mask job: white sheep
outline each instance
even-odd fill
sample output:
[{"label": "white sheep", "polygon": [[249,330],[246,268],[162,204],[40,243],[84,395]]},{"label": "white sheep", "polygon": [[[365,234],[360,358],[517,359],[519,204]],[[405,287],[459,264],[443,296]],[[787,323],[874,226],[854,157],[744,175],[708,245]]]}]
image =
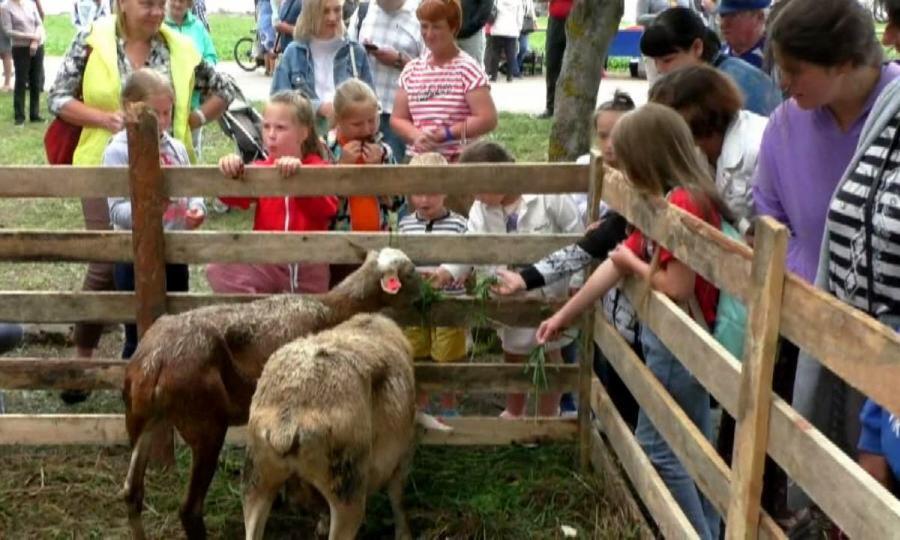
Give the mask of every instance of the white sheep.
[{"label": "white sheep", "polygon": [[261,540],[271,505],[280,487],[292,476],[310,485],[327,501],[330,512],[329,540],[354,539],[364,519],[367,496],[386,486],[394,515],[396,539],[412,538],[402,504],[403,487],[413,452],[416,418],[415,391],[412,348],[397,324],[380,314],[360,314],[329,330],[294,341],[273,353],[262,374],[252,401],[248,425],[248,451],[244,475],[244,515],[247,539]]}]

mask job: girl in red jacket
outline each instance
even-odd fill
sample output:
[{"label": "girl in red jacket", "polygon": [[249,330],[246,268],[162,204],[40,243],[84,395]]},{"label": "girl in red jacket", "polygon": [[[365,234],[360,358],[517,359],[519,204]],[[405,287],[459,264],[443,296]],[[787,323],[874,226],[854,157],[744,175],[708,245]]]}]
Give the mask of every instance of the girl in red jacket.
[{"label": "girl in red jacket", "polygon": [[[269,155],[267,159],[254,162],[253,166],[275,166],[284,177],[291,176],[303,166],[328,166],[320,153],[320,144],[316,133],[314,114],[309,101],[298,93],[285,91],[274,94],[265,108],[263,119],[264,141]],[[328,265],[323,263],[286,264],[210,264],[207,269],[207,277],[212,289],[218,293],[261,293],[270,294],[288,292],[319,293],[327,291],[329,278]],[[221,199],[227,205],[244,209],[255,203],[254,231],[326,231],[337,210],[338,199],[334,196],[316,196],[312,197],[227,197]],[[244,164],[238,155],[229,155],[220,159],[219,168],[226,177],[237,179],[243,176]]]}]

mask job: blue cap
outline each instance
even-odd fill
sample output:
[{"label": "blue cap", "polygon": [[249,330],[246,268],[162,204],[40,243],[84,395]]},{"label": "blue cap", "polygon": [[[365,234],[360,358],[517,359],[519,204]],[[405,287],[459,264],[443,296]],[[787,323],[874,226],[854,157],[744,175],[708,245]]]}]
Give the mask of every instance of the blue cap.
[{"label": "blue cap", "polygon": [[765,9],[770,7],[772,2],[771,0],[721,0],[718,10],[719,15],[724,15],[738,12]]}]

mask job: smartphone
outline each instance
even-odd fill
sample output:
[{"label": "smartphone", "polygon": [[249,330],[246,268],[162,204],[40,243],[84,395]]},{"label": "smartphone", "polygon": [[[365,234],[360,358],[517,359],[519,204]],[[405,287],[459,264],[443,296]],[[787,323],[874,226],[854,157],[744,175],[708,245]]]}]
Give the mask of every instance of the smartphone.
[{"label": "smartphone", "polygon": [[377,51],[379,47],[377,45],[370,43],[364,43],[363,45],[366,51],[372,52]]}]

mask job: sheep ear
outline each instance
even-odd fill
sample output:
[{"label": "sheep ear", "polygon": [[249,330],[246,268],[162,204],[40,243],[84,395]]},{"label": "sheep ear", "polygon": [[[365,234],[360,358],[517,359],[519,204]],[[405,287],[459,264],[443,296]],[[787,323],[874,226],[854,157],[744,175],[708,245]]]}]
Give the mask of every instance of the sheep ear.
[{"label": "sheep ear", "polygon": [[381,278],[380,283],[383,291],[388,294],[395,295],[400,291],[402,284],[396,272],[387,272]]}]

